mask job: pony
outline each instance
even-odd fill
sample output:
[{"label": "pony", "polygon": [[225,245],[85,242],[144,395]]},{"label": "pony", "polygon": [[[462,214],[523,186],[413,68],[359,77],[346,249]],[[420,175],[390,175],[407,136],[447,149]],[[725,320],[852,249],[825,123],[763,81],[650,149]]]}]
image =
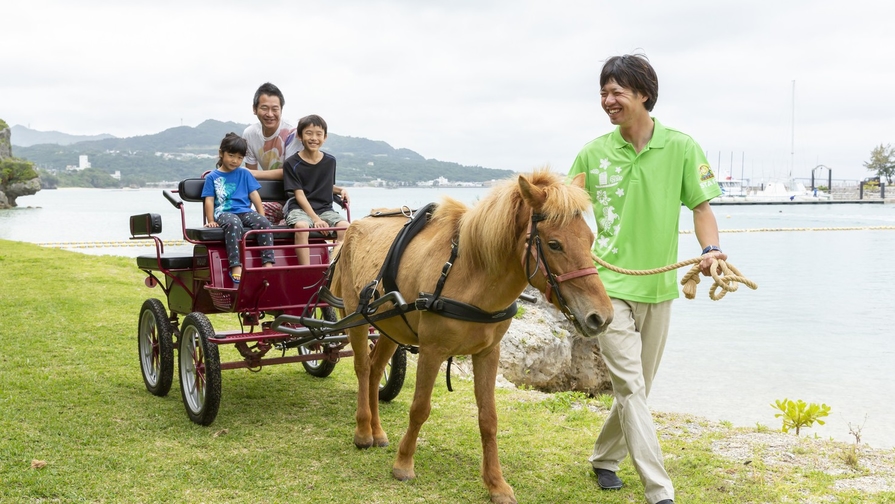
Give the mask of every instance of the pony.
[{"label": "pony", "polygon": [[[396,273],[396,283],[402,298],[411,299],[437,288],[443,297],[476,307],[487,313],[509,314],[496,323],[455,319],[422,308],[372,322],[382,335],[371,353],[368,345],[369,323],[348,328],[358,386],[354,443],[358,448],[385,447],[390,442],[381,425],[378,406],[378,386],[382,372],[399,344],[419,347],[415,390],[409,413],[409,426],[399,446],[391,474],[400,481],[414,478],[414,455],[421,426],[429,418],[431,394],[442,364],[453,355],[471,355],[483,457],[482,476],[494,504],[516,503],[514,493],[503,477],[496,443],[497,415],[494,396],[501,338],[509,327],[517,298],[529,283],[546,294],[548,300],[567,315],[586,338],[603,332],[613,317],[612,305],[596,272],[590,250],[595,236],[582,216],[592,209],[582,173],[567,185],[559,175],[541,169],[497,185],[472,207],[446,196],[428,216],[428,223],[407,245]],[[377,276],[393,241],[408,219],[399,215],[390,217],[367,216],[350,224],[332,270],[330,290],[343,299],[346,314],[358,309],[363,290],[373,285],[382,296],[382,286],[369,282]]]}]

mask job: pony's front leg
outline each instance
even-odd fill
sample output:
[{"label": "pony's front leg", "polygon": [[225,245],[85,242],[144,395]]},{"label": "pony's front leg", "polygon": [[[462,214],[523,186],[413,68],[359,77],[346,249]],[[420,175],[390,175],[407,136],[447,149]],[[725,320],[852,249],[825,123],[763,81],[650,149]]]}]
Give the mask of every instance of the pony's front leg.
[{"label": "pony's front leg", "polygon": [[354,367],[358,384],[356,419],[356,428],[354,436],[354,444],[359,448],[370,448],[374,442],[371,422],[372,416],[370,405],[370,353],[368,343],[368,325],[348,328],[349,337],[354,356]]},{"label": "pony's front leg", "polygon": [[369,377],[369,404],[371,416],[371,424],[373,440],[373,445],[379,447],[385,447],[389,445],[389,441],[387,435],[381,426],[381,422],[379,412],[379,385],[385,368],[398,346],[396,342],[381,334],[370,355],[371,363],[371,367]]},{"label": "pony's front leg", "polygon": [[441,363],[446,359],[433,354],[421,345],[418,358],[416,382],[413,401],[410,409],[408,429],[400,442],[397,456],[393,468],[393,476],[397,479],[402,481],[411,479],[415,477],[413,458],[416,450],[418,435],[423,424],[427,420],[431,410],[431,397],[435,381],[438,375]]},{"label": "pony's front leg", "polygon": [[489,491],[492,502],[498,504],[513,504],[517,502],[512,489],[503,478],[501,466],[499,460],[496,437],[497,429],[497,416],[495,402],[495,385],[499,362],[499,344],[485,353],[477,354],[472,356],[474,377],[475,395],[478,409],[479,426],[483,452],[482,477]]}]

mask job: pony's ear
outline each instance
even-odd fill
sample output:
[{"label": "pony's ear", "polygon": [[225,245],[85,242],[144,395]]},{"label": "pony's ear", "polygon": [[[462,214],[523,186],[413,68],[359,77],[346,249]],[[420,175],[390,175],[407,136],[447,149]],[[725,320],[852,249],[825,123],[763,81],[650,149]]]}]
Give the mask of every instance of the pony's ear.
[{"label": "pony's ear", "polygon": [[572,180],[570,185],[584,189],[585,185],[585,175],[582,171],[582,173],[577,174]]},{"label": "pony's ear", "polygon": [[538,186],[532,185],[528,179],[523,175],[518,176],[518,182],[523,199],[535,210],[540,210],[545,202],[546,196],[546,191],[542,188]]}]

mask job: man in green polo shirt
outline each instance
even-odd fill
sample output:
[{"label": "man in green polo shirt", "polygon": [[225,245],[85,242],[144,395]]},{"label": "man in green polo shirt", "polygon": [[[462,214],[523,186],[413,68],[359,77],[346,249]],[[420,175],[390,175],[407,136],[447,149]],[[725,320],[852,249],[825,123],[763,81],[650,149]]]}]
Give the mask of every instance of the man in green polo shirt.
[{"label": "man in green polo shirt", "polygon": [[[712,257],[727,259],[720,249],[717,224],[708,200],[720,195],[720,188],[700,146],[688,135],[664,126],[650,115],[658,96],[658,78],[646,57],[640,54],[611,57],[605,62],[600,75],[601,105],[616,129],[586,144],[573,163],[569,176],[584,172],[598,228],[594,248],[595,254],[611,264],[628,269],[652,269],[677,262],[680,207],[682,203],[692,210],[695,232],[704,256],[701,267],[705,275],[709,272]],[[672,300],[678,297],[676,271],[647,276],[627,276],[608,271],[598,265],[600,276],[612,300],[615,313],[609,329],[598,339],[613,385],[614,403],[589,459],[602,489],[619,489],[623,484],[616,474],[622,460],[629,454],[645,488],[646,497],[650,503],[673,504],[674,488],[665,468],[662,453],[647,403],[647,398],[664,350],[669,324]]]}]

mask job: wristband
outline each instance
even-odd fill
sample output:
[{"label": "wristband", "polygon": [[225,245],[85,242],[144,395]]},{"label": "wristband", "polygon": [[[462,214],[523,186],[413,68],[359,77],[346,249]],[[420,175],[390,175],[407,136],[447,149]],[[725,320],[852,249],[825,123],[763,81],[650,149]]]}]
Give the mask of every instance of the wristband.
[{"label": "wristband", "polygon": [[715,245],[711,245],[706,247],[702,250],[702,255],[715,251],[721,252],[721,248]]}]

